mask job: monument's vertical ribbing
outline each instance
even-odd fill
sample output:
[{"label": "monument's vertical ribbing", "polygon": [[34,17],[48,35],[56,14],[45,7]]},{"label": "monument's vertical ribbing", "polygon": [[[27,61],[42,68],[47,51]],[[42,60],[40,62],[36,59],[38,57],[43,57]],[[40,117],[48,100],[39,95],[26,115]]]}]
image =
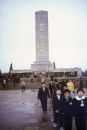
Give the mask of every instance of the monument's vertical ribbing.
[{"label": "monument's vertical ribbing", "polygon": [[48,33],[48,12],[46,11],[38,11],[36,12],[35,13],[35,31],[36,35],[35,33],[36,37],[36,62],[41,62],[44,61],[42,62],[47,61],[45,62],[49,61],[49,48]]}]

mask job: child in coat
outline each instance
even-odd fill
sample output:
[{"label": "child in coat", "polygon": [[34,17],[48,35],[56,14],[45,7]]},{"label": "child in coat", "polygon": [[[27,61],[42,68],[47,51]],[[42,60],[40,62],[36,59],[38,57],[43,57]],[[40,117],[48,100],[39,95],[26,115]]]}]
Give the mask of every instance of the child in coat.
[{"label": "child in coat", "polygon": [[75,121],[77,130],[86,130],[86,115],[87,103],[87,99],[84,95],[84,90],[80,88],[80,89],[77,90],[77,95],[74,101],[74,107]]}]

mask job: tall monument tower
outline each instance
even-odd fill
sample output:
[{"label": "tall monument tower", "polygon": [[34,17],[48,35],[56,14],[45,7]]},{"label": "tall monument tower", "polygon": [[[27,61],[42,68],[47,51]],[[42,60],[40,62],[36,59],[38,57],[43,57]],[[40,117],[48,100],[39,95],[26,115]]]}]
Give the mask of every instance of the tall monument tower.
[{"label": "tall monument tower", "polygon": [[39,62],[45,61],[49,61],[49,48],[48,33],[48,12],[46,11],[37,11],[39,12],[35,12],[35,28],[36,32],[35,30],[36,34],[36,61]]},{"label": "tall monument tower", "polygon": [[49,60],[49,47],[48,32],[48,12],[46,11],[38,11],[36,12],[35,13],[35,31],[36,35],[35,33],[36,39],[36,62],[33,62],[35,63],[31,65],[31,70],[34,71],[42,71],[46,72],[53,71],[53,67],[54,69],[53,65]]}]

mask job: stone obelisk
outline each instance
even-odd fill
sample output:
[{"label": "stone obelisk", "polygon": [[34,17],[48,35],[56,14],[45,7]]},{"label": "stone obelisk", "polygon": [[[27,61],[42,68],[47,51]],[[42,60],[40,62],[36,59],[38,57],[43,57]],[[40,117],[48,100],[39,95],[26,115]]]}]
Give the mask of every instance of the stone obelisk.
[{"label": "stone obelisk", "polygon": [[53,65],[49,60],[49,45],[48,30],[48,12],[46,11],[39,11],[35,12],[35,29],[36,45],[36,62],[33,62],[35,63],[31,65],[31,70],[34,71],[42,71],[46,72],[53,71],[54,66]]}]

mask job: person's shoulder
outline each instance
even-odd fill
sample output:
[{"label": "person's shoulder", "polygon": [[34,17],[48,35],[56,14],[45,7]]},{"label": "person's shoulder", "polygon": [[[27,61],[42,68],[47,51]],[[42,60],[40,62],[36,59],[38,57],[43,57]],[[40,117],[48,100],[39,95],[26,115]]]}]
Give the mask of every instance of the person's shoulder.
[{"label": "person's shoulder", "polygon": [[40,87],[39,90],[42,90],[42,87]]},{"label": "person's shoulder", "polygon": [[74,99],[70,97],[69,100],[73,102],[74,100]]},{"label": "person's shoulder", "polygon": [[57,94],[56,95],[55,93],[54,98],[57,98]]},{"label": "person's shoulder", "polygon": [[62,94],[60,97],[61,100],[64,100],[65,98]]},{"label": "person's shoulder", "polygon": [[87,97],[85,96],[84,100],[86,100],[87,102]]},{"label": "person's shoulder", "polygon": [[76,102],[76,98],[77,97],[73,98],[73,101]]},{"label": "person's shoulder", "polygon": [[85,96],[86,101],[87,99],[87,97]]},{"label": "person's shoulder", "polygon": [[79,98],[77,95],[74,101],[77,102],[81,102],[81,100],[86,101],[87,103],[87,97],[83,96],[82,98]]},{"label": "person's shoulder", "polygon": [[53,97],[53,100],[57,101],[57,96],[56,93]]},{"label": "person's shoulder", "polygon": [[66,100],[64,96],[61,96],[61,100],[62,102],[66,102]]}]

